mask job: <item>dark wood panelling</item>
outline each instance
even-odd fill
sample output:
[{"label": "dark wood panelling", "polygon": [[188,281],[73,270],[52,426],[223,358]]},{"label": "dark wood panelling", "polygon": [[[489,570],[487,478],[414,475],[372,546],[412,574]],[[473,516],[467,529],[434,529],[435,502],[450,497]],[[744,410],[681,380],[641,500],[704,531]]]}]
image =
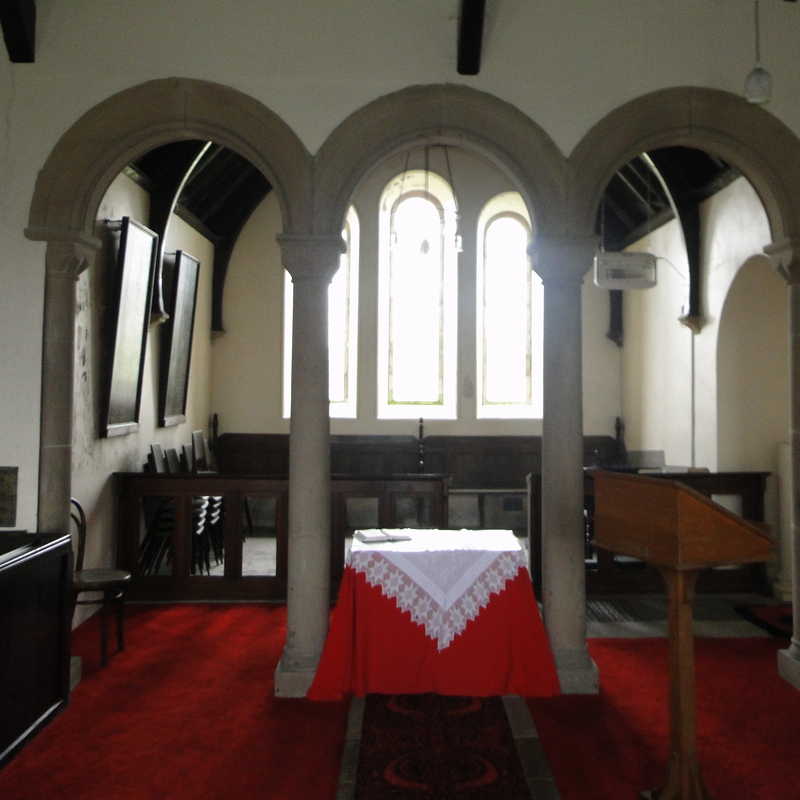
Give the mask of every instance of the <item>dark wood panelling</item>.
[{"label": "dark wood panelling", "polygon": [[[119,565],[134,575],[127,594],[132,599],[163,600],[286,600],[288,561],[288,478],[208,473],[174,475],[145,473],[116,473],[115,478],[120,536]],[[345,536],[352,535],[353,526],[347,518],[347,498],[375,499],[378,510],[377,518],[368,527],[446,527],[448,480],[446,476],[414,473],[407,475],[396,473],[389,476],[334,476],[331,482],[331,587],[334,600],[343,569]],[[275,532],[277,552],[275,575],[242,576],[242,521],[249,513],[245,504],[248,497],[274,497],[276,504]],[[221,497],[225,561],[224,577],[211,576],[192,569],[191,547],[194,539],[192,524],[192,500],[199,497]],[[169,537],[169,574],[155,574],[144,565],[142,542],[159,535]],[[153,500],[170,501],[177,511],[166,529],[159,528],[147,510]],[[420,510],[411,524],[402,512],[400,501],[411,502]]]},{"label": "dark wood panelling", "polygon": [[36,5],[34,0],[3,0],[0,4],[0,22],[10,61],[17,63],[34,63],[35,57]]},{"label": "dark wood panelling", "polygon": [[[524,489],[526,474],[541,472],[541,436],[427,436],[421,440],[412,436],[354,435],[331,436],[331,473],[363,477],[419,472],[450,475],[452,488],[497,488]],[[227,433],[220,436],[217,443],[217,457],[221,472],[232,474],[288,475],[288,434],[249,434]],[[584,441],[584,465],[607,464],[620,458],[620,444],[611,436],[585,436]]]},{"label": "dark wood panelling", "polygon": [[287,476],[289,467],[289,437],[285,434],[256,434],[224,433],[217,440],[215,454],[219,471],[226,474],[253,475],[272,475]]},{"label": "dark wood panelling", "polygon": [[10,758],[22,745],[67,704],[69,695],[69,673],[72,561],[70,536],[44,535],[13,532],[0,536],[0,765]]}]

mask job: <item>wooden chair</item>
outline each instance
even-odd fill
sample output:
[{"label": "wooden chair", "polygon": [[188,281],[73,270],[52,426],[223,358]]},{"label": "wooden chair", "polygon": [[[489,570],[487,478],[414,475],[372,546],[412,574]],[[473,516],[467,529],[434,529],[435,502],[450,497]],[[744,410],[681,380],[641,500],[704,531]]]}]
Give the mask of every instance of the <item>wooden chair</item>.
[{"label": "wooden chair", "polygon": [[[87,524],[84,510],[78,501],[72,497],[71,501],[72,508],[71,517],[77,527],[78,537],[78,545],[75,563],[76,570],[73,577],[73,605],[101,605],[101,663],[104,667],[107,662],[107,624],[108,608],[112,605],[116,606],[117,625],[117,643],[119,652],[124,650],[124,595],[131,578],[131,573],[124,570],[105,568],[84,569],[84,560]],[[85,592],[102,592],[102,598],[79,600],[79,595]]]}]

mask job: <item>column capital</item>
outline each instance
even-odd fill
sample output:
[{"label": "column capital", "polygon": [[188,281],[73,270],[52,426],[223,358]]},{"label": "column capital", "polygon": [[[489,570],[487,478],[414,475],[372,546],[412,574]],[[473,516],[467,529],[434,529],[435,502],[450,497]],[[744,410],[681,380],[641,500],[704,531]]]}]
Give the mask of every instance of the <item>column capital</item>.
[{"label": "column capital", "polygon": [[763,248],[763,252],[769,257],[774,267],[789,285],[800,285],[800,238],[794,237],[788,237],[771,243]]},{"label": "column capital", "polygon": [[545,285],[580,285],[585,274],[591,267],[598,241],[597,236],[561,236],[537,235],[528,249],[533,268],[541,278]]},{"label": "column capital", "polygon": [[346,249],[344,241],[339,235],[278,234],[277,238],[281,251],[283,265],[291,275],[293,281],[319,279],[329,282],[339,267],[339,258]]},{"label": "column capital", "polygon": [[78,279],[79,275],[91,265],[97,251],[93,245],[84,241],[57,240],[48,242],[45,259],[46,273],[49,277]]}]

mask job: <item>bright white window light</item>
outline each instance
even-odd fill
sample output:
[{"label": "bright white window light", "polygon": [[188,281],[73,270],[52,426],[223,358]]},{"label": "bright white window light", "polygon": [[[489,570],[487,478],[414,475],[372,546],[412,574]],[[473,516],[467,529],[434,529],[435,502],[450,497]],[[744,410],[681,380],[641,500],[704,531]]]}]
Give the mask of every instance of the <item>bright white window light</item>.
[{"label": "bright white window light", "polygon": [[380,201],[378,343],[378,417],[383,418],[431,418],[448,419],[456,417],[456,272],[457,257],[455,239],[456,205],[450,185],[438,174],[424,170],[407,170],[387,184]]},{"label": "bright white window light", "polygon": [[479,418],[541,418],[541,370],[542,289],[541,280],[532,270],[527,250],[531,237],[531,228],[527,210],[521,196],[515,192],[507,192],[492,198],[485,206],[479,218],[478,233],[476,361],[478,390],[476,413]]}]

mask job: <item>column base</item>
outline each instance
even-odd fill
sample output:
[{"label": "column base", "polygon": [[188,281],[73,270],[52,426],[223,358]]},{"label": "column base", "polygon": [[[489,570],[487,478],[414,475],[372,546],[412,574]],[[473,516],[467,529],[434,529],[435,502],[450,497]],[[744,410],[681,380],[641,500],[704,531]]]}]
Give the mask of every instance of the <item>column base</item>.
[{"label": "column base", "polygon": [[800,690],[800,643],[793,639],[789,649],[779,651],[777,656],[778,666],[778,670],[781,677],[796,688]]},{"label": "column base", "polygon": [[567,694],[599,694],[599,672],[596,665],[585,648],[576,650],[554,650],[554,657],[561,687],[562,693]]},{"label": "column base", "polygon": [[313,681],[316,671],[316,667],[294,667],[284,666],[283,656],[275,669],[274,678],[274,693],[276,697],[293,698],[301,698],[305,697]]},{"label": "column base", "polygon": [[774,598],[783,602],[791,602],[792,598],[793,588],[791,582],[785,582],[779,578],[772,583],[772,590]]}]

